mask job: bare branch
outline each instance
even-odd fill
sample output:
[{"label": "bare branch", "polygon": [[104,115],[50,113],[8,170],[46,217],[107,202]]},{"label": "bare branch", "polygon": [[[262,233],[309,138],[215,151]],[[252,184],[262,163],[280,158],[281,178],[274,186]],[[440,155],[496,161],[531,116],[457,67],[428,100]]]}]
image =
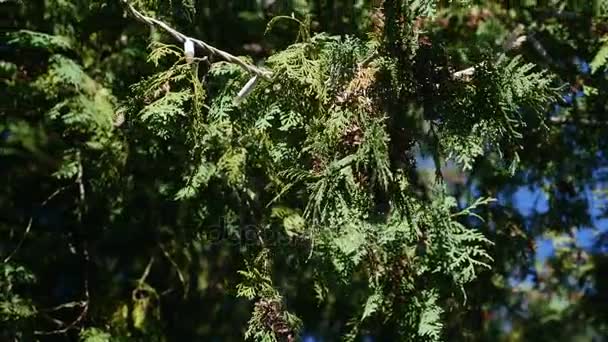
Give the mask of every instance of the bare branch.
[{"label": "bare branch", "polygon": [[[47,317],[57,324],[62,324],[64,328],[48,331],[34,331],[35,335],[43,336],[52,335],[64,334],[70,330],[77,328],[77,325],[81,323],[85,318],[89,310],[90,298],[88,274],[88,271],[85,271],[84,284],[84,293],[85,299],[81,301],[68,303],[60,305],[47,311],[54,311],[65,308],[82,307],[81,311],[77,318],[67,325],[64,323],[49,316]],[[85,263],[85,270],[88,270],[88,265],[90,260],[86,244],[83,249],[83,255]]]},{"label": "bare branch", "polygon": [[[49,331],[34,331],[34,334],[40,336],[64,334],[65,333],[72,329],[75,329],[78,324],[84,319],[88,312],[89,306],[89,299],[87,296],[87,300],[84,303],[83,308],[78,317],[74,321],[67,325],[63,328]],[[61,321],[48,317],[53,321],[57,323],[61,322]]]},{"label": "bare branch", "polygon": [[151,268],[155,260],[156,259],[152,256],[149,261],[144,271],[144,272],[138,281],[138,284],[141,286],[145,281],[149,274],[151,270]]},{"label": "bare branch", "polygon": [[58,311],[64,309],[78,307],[82,307],[86,306],[86,302],[84,301],[75,301],[66,303],[47,309],[40,310],[42,311],[49,312]]},{"label": "bare branch", "polygon": [[477,68],[478,68],[484,64],[480,64],[480,65],[470,67],[456,72],[452,75],[454,79],[458,79],[466,82],[470,81]]},{"label": "bare branch", "polygon": [[551,57],[549,53],[542,45],[534,36],[535,35],[531,34],[529,35],[528,36],[528,40],[535,51],[551,64],[556,65],[558,66],[563,64],[561,62],[557,62]]},{"label": "bare branch", "polygon": [[555,18],[564,20],[568,21],[579,20],[583,20],[586,18],[579,13],[571,11],[558,10],[547,8],[542,8],[534,10],[539,14],[540,14],[540,18]]},{"label": "bare branch", "polygon": [[[82,248],[82,253],[84,268],[84,282],[83,286],[84,298],[82,301],[77,301],[63,304],[49,310],[47,311],[54,311],[66,308],[77,307],[82,307],[81,311],[77,317],[69,324],[62,323],[63,327],[55,330],[47,331],[34,331],[34,335],[39,335],[43,336],[52,335],[64,334],[73,329],[76,329],[79,324],[84,320],[88,313],[90,304],[89,273],[90,256],[87,241],[84,240]],[[79,193],[79,205],[78,218],[82,224],[83,216],[86,210],[86,197],[83,177],[84,175],[82,159],[80,150],[77,155],[78,163],[78,170],[75,183],[78,185]],[[61,321],[49,317],[53,321],[57,323]]]},{"label": "bare branch", "polygon": [[81,155],[79,150],[77,155],[78,163],[78,168],[76,182],[78,184],[79,190],[79,198],[81,205],[84,205],[86,199],[85,196],[86,196],[84,184],[83,180],[83,176],[84,172],[83,167]]},{"label": "bare branch", "polygon": [[[525,42],[528,42],[535,51],[550,64],[556,65],[560,65],[561,63],[556,62],[538,40],[535,38],[533,33],[527,35],[515,36],[512,34],[507,38],[503,44],[503,47],[506,52],[513,50],[520,49]],[[475,66],[470,67],[466,69],[458,71],[452,74],[453,79],[465,81],[469,81],[475,72],[483,63],[483,62]],[[504,57],[504,53],[500,56]],[[518,31],[517,28],[514,33]]]},{"label": "bare branch", "polygon": [[515,50],[521,48],[522,45],[528,40],[528,36],[524,35],[520,36],[519,36],[512,39],[508,39],[503,46],[505,49],[505,51]]},{"label": "bare branch", "polygon": [[[33,216],[29,218],[28,223],[25,230],[23,235],[19,242],[15,248],[3,261],[5,263],[9,262],[14,256],[22,246],[27,236],[31,230],[33,222]],[[58,189],[54,192],[41,203],[41,207],[43,207],[53,198],[59,194],[68,187],[63,187],[59,189]]]},{"label": "bare branch", "polygon": [[604,126],[608,126],[608,121],[601,121],[590,119],[581,118],[579,119],[574,119],[566,117],[552,117],[549,119],[551,123],[556,125],[573,124],[580,124],[586,126],[597,126],[599,127]]},{"label": "bare branch", "polygon": [[238,104],[242,102],[253,90],[258,81],[258,76],[256,75],[251,78],[239,92],[235,100],[235,104]]},{"label": "bare branch", "polygon": [[164,255],[175,269],[184,290],[184,295],[183,293],[184,298],[186,298],[188,294],[189,290],[186,280],[184,276],[176,262],[173,259],[166,249],[165,249],[163,245],[159,243],[160,248]]},{"label": "bare branch", "polygon": [[272,76],[271,72],[261,69],[247,63],[235,56],[231,54],[216,48],[208,44],[203,41],[186,35],[174,29],[165,23],[157,19],[147,16],[136,10],[133,6],[129,4],[127,0],[122,0],[126,5],[135,18],[152,26],[159,26],[173,36],[177,40],[182,43],[187,40],[191,40],[193,42],[209,54],[215,55],[228,62],[236,64],[248,72],[264,79],[270,81]]},{"label": "bare branch", "polygon": [[[519,25],[509,34],[502,45],[505,52],[513,50],[520,49],[525,42],[530,40],[530,35],[522,35],[524,29],[523,25]],[[466,69],[458,71],[453,73],[452,77],[457,80],[461,80],[466,82],[470,81],[476,70],[476,69],[483,65],[483,62],[475,66],[472,66]],[[536,44],[534,44],[535,48],[541,45],[535,40]],[[540,48],[542,49],[542,45]]]}]

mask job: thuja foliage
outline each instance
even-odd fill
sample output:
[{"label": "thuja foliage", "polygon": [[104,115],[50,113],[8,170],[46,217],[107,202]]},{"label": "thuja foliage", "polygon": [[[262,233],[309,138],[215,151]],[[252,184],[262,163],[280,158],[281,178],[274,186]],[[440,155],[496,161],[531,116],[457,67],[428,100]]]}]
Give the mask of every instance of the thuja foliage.
[{"label": "thuja foliage", "polygon": [[[190,163],[176,166],[174,176],[184,179],[165,192],[179,201],[196,201],[203,227],[219,223],[252,238],[243,250],[243,257],[252,260],[236,293],[256,302],[246,337],[264,341],[296,339],[300,324],[273,283],[273,265],[283,249],[291,249],[295,241],[306,242],[295,256],[316,267],[314,285],[329,291],[343,286],[346,293],[355,276],[366,284],[358,309],[353,310],[350,337],[372,317],[393,322],[402,338],[440,340],[442,303],[452,296],[466,302],[463,285],[475,279],[477,272],[489,269],[492,259],[487,250],[491,242],[473,228],[465,227],[458,218],[474,209],[458,212],[455,199],[447,195],[441,183],[418,192],[413,175],[415,170],[414,147],[430,134],[437,142],[434,146],[423,145],[441,157],[453,157],[467,169],[476,157],[509,150],[516,159],[524,112],[540,121],[543,109],[553,94],[549,76],[516,58],[503,57],[490,67],[479,68],[470,84],[452,80],[450,64],[424,58],[443,53],[432,44],[420,53],[419,30],[413,24],[416,17],[433,17],[433,3],[386,3],[381,13],[386,18],[370,41],[325,35],[303,36],[303,40],[268,58],[266,62],[274,76],[271,82],[262,81],[243,103],[235,104],[235,97],[250,75],[228,62],[206,65],[205,60],[187,65],[178,50],[166,45],[154,46],[149,60],[174,64],[134,86],[126,111],[131,124],[150,133],[152,146],[181,144]],[[434,98],[431,108],[419,106],[426,96]],[[431,126],[427,131],[415,124],[422,122]]]},{"label": "thuja foliage", "polygon": [[[385,21],[381,33],[366,42],[354,38],[319,35],[308,37],[267,59],[267,65],[274,75],[272,82],[261,82],[243,104],[235,105],[234,98],[249,76],[232,64],[215,63],[201,80],[200,69],[209,67],[202,62],[186,65],[178,52],[164,45],[153,49],[151,60],[174,58],[175,64],[136,85],[126,114],[133,124],[149,131],[156,141],[183,144],[191,163],[181,170],[183,187],[166,191],[178,200],[195,201],[205,213],[200,220],[212,226],[221,216],[224,224],[255,238],[242,255],[254,260],[238,289],[238,294],[256,302],[246,335],[257,340],[294,340],[300,325],[282,299],[285,295],[273,287],[273,249],[288,248],[293,240],[303,239],[310,245],[299,256],[318,269],[315,284],[330,291],[348,285],[356,275],[368,284],[359,309],[353,316],[351,337],[371,316],[394,322],[403,338],[438,340],[441,336],[441,301],[454,296],[467,300],[461,286],[475,279],[476,273],[490,267],[489,242],[483,235],[457,221],[456,201],[439,185],[422,193],[415,191],[413,148],[425,134],[437,134],[438,145],[431,147],[439,156],[453,156],[467,168],[475,158],[493,152],[516,151],[523,111],[539,116],[552,95],[549,77],[514,58],[506,58],[476,72],[473,82],[465,85],[450,79],[450,64],[432,64],[419,56],[418,29],[413,25],[415,18],[433,16],[433,3],[387,3],[383,6]],[[435,97],[434,104],[420,115],[420,97]],[[422,131],[415,123],[426,119],[433,133]],[[373,52],[378,54],[371,62],[363,63]],[[442,53],[434,48],[426,54]],[[288,237],[277,244],[275,238]]]},{"label": "thuja foliage", "polygon": [[[271,80],[261,80],[241,102],[234,99],[252,75],[237,65],[200,56],[188,64],[180,47],[161,37],[153,37],[146,63],[149,73],[128,86],[110,76],[100,77],[93,61],[75,57],[77,48],[62,29],[53,34],[22,30],[9,36],[6,44],[36,51],[45,57],[26,75],[16,62],[2,63],[3,85],[14,97],[11,108],[26,114],[2,123],[12,133],[2,153],[18,160],[22,153],[38,157],[32,172],[41,182],[40,209],[61,198],[62,223],[50,224],[29,243],[60,252],[29,270],[18,265],[22,241],[10,246],[1,274],[0,319],[12,336],[43,336],[77,331],[83,341],[132,340],[169,340],[173,336],[163,328],[168,312],[160,310],[168,293],[179,292],[171,301],[187,300],[196,291],[204,292],[219,259],[231,263],[216,280],[228,289],[220,295],[238,297],[250,304],[246,327],[237,327],[244,338],[259,341],[294,341],[306,324],[290,289],[297,287],[316,294],[317,305],[338,322],[338,335],[353,341],[365,331],[381,332],[400,340],[438,341],[445,338],[445,316],[467,307],[467,285],[493,268],[492,242],[482,233],[476,212],[494,200],[481,196],[464,208],[449,194],[441,176],[441,166],[451,160],[468,172],[481,157],[516,173],[525,136],[546,134],[545,111],[557,94],[558,84],[549,72],[500,45],[511,37],[503,26],[490,44],[480,41],[455,55],[444,43],[435,0],[392,0],[373,8],[375,20],[366,35],[337,36],[311,32],[307,19],[294,20],[298,28],[297,41],[265,58],[263,67],[272,73]],[[32,301],[20,290],[36,280],[35,276],[56,259],[79,271],[78,302],[45,310],[58,302]],[[134,240],[152,238],[138,247],[149,251],[150,259],[125,272],[135,280],[120,287],[104,288],[104,284],[117,282],[116,260],[131,256],[110,252],[116,234],[135,234]],[[420,180],[417,153],[432,155],[438,175],[431,183]],[[63,324],[52,317],[55,311],[75,308],[76,318]],[[67,232],[57,241],[53,235],[57,225],[66,225]],[[14,169],[9,180],[22,183],[24,174]],[[167,273],[155,279],[150,275],[158,264]],[[456,77],[463,67],[474,68],[468,77]],[[205,267],[193,266],[195,257],[205,261]],[[455,12],[468,4],[454,2]],[[337,306],[348,308],[338,318]],[[112,88],[125,90],[119,99]],[[123,244],[133,241],[125,235]]]}]

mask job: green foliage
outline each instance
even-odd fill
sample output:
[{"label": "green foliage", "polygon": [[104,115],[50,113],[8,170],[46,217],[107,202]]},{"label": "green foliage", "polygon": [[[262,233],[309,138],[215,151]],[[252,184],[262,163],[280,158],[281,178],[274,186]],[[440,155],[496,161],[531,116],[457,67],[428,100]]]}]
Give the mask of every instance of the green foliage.
[{"label": "green foliage", "polygon": [[423,302],[415,304],[422,309],[418,330],[418,335],[424,338],[427,338],[431,340],[439,340],[441,336],[442,325],[441,320],[441,315],[443,311],[437,304],[437,295],[430,293],[423,293],[421,297],[423,298]]},{"label": "green foliage", "polygon": [[111,341],[111,335],[99,329],[95,328],[87,328],[89,329],[85,329],[80,332],[80,337],[81,341],[86,342],[107,342]]},{"label": "green foliage", "polygon": [[21,266],[17,266],[9,263],[3,263],[1,268],[0,281],[0,326],[7,324],[16,324],[16,322],[30,318],[36,314],[36,309],[29,300],[22,297],[16,290],[23,286],[33,283],[35,279],[33,274],[28,271]]},{"label": "green foliage", "polygon": [[54,52],[69,51],[72,47],[70,41],[65,37],[53,35],[27,30],[20,30],[16,32],[13,32],[8,35],[10,39],[7,43],[19,47],[36,48],[46,50],[50,52]]},{"label": "green foliage", "polygon": [[604,68],[605,68],[606,64],[608,64],[608,43],[604,42],[604,43],[597,52],[590,64],[593,73],[595,73],[600,70]]},{"label": "green foliage", "polygon": [[[522,137],[522,130],[527,129],[526,123],[536,125],[542,124],[546,104],[557,98],[557,92],[552,85],[552,78],[543,71],[534,71],[534,64],[521,64],[521,57],[517,56],[511,60],[503,58],[494,66],[479,65],[475,71],[475,81],[468,85],[472,97],[459,91],[456,103],[449,105],[448,109],[451,115],[446,118],[447,122],[443,131],[440,130],[442,147],[448,158],[452,158],[466,170],[472,169],[475,160],[481,156],[485,156],[493,150],[502,153],[501,146],[508,148],[513,162],[517,162],[517,150],[522,148],[518,142]],[[516,168],[510,167],[511,173],[515,172]],[[526,121],[521,120],[527,115]]]},{"label": "green foliage", "polygon": [[[548,227],[583,224],[559,221],[574,207],[584,213],[586,208],[556,195],[550,199],[559,211],[539,218],[540,229],[527,229],[504,204],[491,199],[515,185],[558,179],[578,167],[545,160],[554,145],[562,156],[573,140],[584,165],[595,165],[604,146],[600,129],[586,143],[579,131],[554,128],[555,114],[546,114],[562,89],[563,70],[538,51],[497,51],[519,21],[554,39],[531,35],[525,48],[534,50],[534,39],[576,44],[581,30],[550,22],[525,8],[508,11],[495,4],[473,7],[473,2],[420,0],[343,3],[335,1],[278,1],[263,11],[289,9],[269,20],[261,10],[267,1],[223,2],[214,6],[192,1],[129,1],[139,10],[230,51],[247,50],[236,46],[242,39],[259,43],[263,35],[278,42],[242,62],[263,64],[273,74],[269,80],[260,79],[245,99],[235,100],[252,76],[238,65],[199,49],[193,62],[187,63],[180,46],[171,45],[159,26],[148,36],[147,27],[118,3],[53,0],[42,5],[22,4],[19,13],[33,13],[18,30],[3,38],[12,55],[0,61],[1,83],[8,96],[1,110],[2,158],[6,161],[5,194],[0,197],[2,252],[10,256],[0,266],[0,321],[10,339],[52,331],[85,341],[124,341],[210,340],[296,341],[303,331],[319,328],[331,339],[355,340],[368,331],[383,340],[426,341],[463,340],[468,332],[487,333],[484,327],[454,328],[485,308],[506,297],[508,273],[527,264],[523,244]],[[606,108],[599,95],[607,88],[597,72],[605,65],[604,42],[596,38],[590,46],[601,46],[591,65],[589,99],[579,100],[568,119],[583,118]],[[580,307],[566,305],[560,292],[548,311],[539,310],[535,315],[566,320]],[[562,253],[554,266],[581,279],[597,268],[588,265],[579,273],[570,253]],[[453,161],[466,173],[467,181],[452,185],[444,166]],[[420,154],[432,156],[436,178],[428,181]],[[239,12],[251,32],[237,28],[231,12]],[[93,24],[91,19],[104,17],[117,27]],[[221,32],[232,24],[240,35]]]},{"label": "green foliage", "polygon": [[[211,69],[209,81],[211,104],[198,112],[191,100],[206,98],[197,94],[199,78],[187,78],[189,65],[177,63],[133,87],[135,98],[144,100],[132,102],[129,112],[136,113],[146,129],[164,140],[183,141],[192,152],[191,159],[199,163],[192,176],[185,175],[188,185],[177,193],[177,199],[202,199],[212,186],[236,195],[242,203],[252,206],[262,198],[275,198],[264,210],[255,209],[261,224],[275,217],[282,219],[283,234],[310,238],[310,257],[314,262],[333,266],[339,279],[335,286],[347,286],[355,274],[371,270],[369,287],[373,294],[366,302],[363,318],[375,314],[396,319],[403,327],[403,333],[418,331],[419,335],[439,339],[437,296],[414,298],[404,303],[423,321],[412,320],[408,315],[400,317],[388,304],[394,294],[384,288],[391,283],[409,293],[416,290],[416,278],[448,275],[458,287],[475,279],[478,268],[487,268],[490,258],[484,247],[490,242],[481,234],[451,219],[455,203],[438,187],[434,202],[428,202],[408,194],[409,185],[401,170],[395,167],[389,152],[392,141],[388,133],[387,115],[379,104],[387,100],[381,90],[383,86],[377,79],[387,65],[361,67],[360,63],[371,53],[360,40],[317,35],[293,45],[269,58],[267,62],[274,75],[273,81],[260,83],[245,102],[236,106],[231,103],[236,91],[234,79],[245,80],[240,71],[227,64],[218,65]],[[274,288],[269,277],[253,269],[244,274],[248,281],[237,286],[238,295],[257,300],[246,336],[260,341],[293,333],[292,318],[284,311],[282,297]],[[544,90],[539,75],[529,75],[511,62],[504,71],[510,77],[517,73],[522,80],[506,90],[504,82],[494,86],[506,93],[493,106],[535,105],[547,99],[530,97],[523,87],[533,87],[539,96]],[[374,212],[381,195],[397,186],[402,186],[402,194],[394,198],[390,210]],[[158,65],[160,56],[170,51],[164,45],[153,50],[151,59]],[[391,270],[395,266],[402,272],[414,272],[408,277],[394,279]],[[267,184],[262,189],[251,183],[254,178]],[[213,202],[202,202],[208,212],[213,210]],[[192,130],[182,129],[184,122],[190,122]],[[167,92],[158,94],[164,83]],[[291,194],[303,194],[286,201]],[[405,252],[413,260],[402,259]],[[261,247],[266,243],[260,235]],[[419,243],[424,247],[416,253]],[[430,288],[417,290],[437,291]]]}]

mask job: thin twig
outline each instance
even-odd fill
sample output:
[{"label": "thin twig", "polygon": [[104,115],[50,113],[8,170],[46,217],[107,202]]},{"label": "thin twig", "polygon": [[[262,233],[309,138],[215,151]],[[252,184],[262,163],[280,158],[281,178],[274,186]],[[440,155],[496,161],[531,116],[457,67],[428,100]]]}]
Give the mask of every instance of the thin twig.
[{"label": "thin twig", "polygon": [[[523,29],[523,25],[519,25],[508,35],[503,44],[503,50],[506,52],[513,50],[519,49],[525,42],[529,40],[530,35],[522,35]],[[483,62],[475,66],[472,66],[466,69],[455,72],[452,76],[453,78],[458,80],[469,81],[474,74],[477,68],[483,66],[485,62]]]},{"label": "thin twig", "polygon": [[310,230],[309,228],[310,234],[310,243],[311,241],[310,249],[308,255],[306,259],[306,263],[308,263],[311,259],[313,255],[315,247],[315,240],[316,226],[312,226]]},{"label": "thin twig", "polygon": [[541,16],[541,19],[546,18],[554,18],[572,21],[573,20],[583,20],[586,18],[579,13],[571,11],[567,11],[551,9],[547,8],[542,8],[534,10]]},{"label": "thin twig", "polygon": [[55,325],[61,327],[66,326],[66,323],[58,319],[52,317],[45,312],[43,311],[39,311],[39,314],[44,318],[48,320],[54,324]]},{"label": "thin twig", "polygon": [[86,196],[84,184],[83,179],[84,173],[81,154],[79,150],[77,154],[78,164],[78,168],[76,182],[78,184],[79,190],[79,197],[81,209],[79,216],[80,216],[79,219],[82,219],[82,212],[84,211],[86,204],[85,199],[86,201]]},{"label": "thin twig", "polygon": [[154,256],[152,256],[149,261],[144,271],[144,272],[138,281],[138,284],[141,286],[145,281],[149,274],[151,270],[151,268],[155,260]]},{"label": "thin twig", "polygon": [[[522,43],[528,42],[533,49],[543,58],[550,64],[559,66],[563,64],[561,62],[557,62],[551,57],[549,53],[535,37],[533,32],[531,34],[508,38],[503,45],[505,52],[518,49],[524,44]],[[468,68],[463,70],[458,71],[452,74],[453,78],[458,80],[469,81],[475,72],[478,67],[483,66],[483,62],[479,64]],[[505,57],[504,53],[500,56]]]},{"label": "thin twig", "polygon": [[608,121],[601,121],[589,119],[582,118],[580,119],[576,119],[564,117],[551,117],[549,121],[553,124],[559,125],[566,124],[581,124],[587,126],[608,126]]},{"label": "thin twig", "polygon": [[184,295],[183,293],[184,298],[186,298],[188,294],[189,290],[185,278],[177,264],[170,255],[167,251],[162,244],[159,243],[160,248],[163,253],[165,256],[175,269],[178,276],[182,284],[184,291]]},{"label": "thin twig", "polygon": [[[459,79],[465,81],[469,81],[474,74],[477,69],[484,65],[485,62],[482,62],[476,65],[453,73],[452,76],[455,79]],[[520,36],[513,39],[509,39],[503,46],[505,47],[505,51],[509,51],[511,50],[518,49],[522,46],[524,42],[528,41],[531,38],[528,36]]]},{"label": "thin twig", "polygon": [[[31,229],[33,222],[33,216],[31,216],[28,221],[28,223],[24,232],[24,233],[19,242],[15,248],[3,261],[5,263],[9,262],[14,256],[22,246],[27,236],[31,230]],[[49,201],[60,193],[68,187],[63,187],[59,189],[58,189],[54,192],[41,203],[41,207],[44,207]]]},{"label": "thin twig", "polygon": [[533,49],[543,58],[550,64],[560,67],[564,65],[563,64],[560,60],[559,62],[555,60],[551,57],[549,53],[543,46],[538,39],[536,39],[533,33],[529,35],[528,36],[528,40]]},{"label": "thin twig", "polygon": [[[77,318],[69,324],[63,328],[50,331],[34,331],[34,334],[39,336],[54,335],[63,334],[76,327],[80,322],[84,320],[88,312],[89,306],[89,299],[87,298],[81,312]],[[49,318],[55,322],[61,322],[54,319],[49,317]],[[84,280],[86,281],[88,288],[88,280]]]},{"label": "thin twig", "polygon": [[[84,291],[85,300],[78,302],[67,303],[56,307],[53,309],[57,310],[60,308],[65,308],[78,306],[82,307],[82,310],[76,319],[66,326],[63,322],[64,328],[48,331],[34,331],[34,335],[44,336],[53,335],[64,334],[70,330],[76,328],[77,325],[84,320],[89,311],[90,297],[88,275],[88,265],[90,260],[87,246],[85,245],[83,248],[83,255],[85,263]],[[61,321],[56,320],[51,317],[48,317],[56,323]]]},{"label": "thin twig", "polygon": [[[84,301],[68,303],[53,308],[56,310],[64,308],[79,306],[83,308],[77,318],[67,325],[63,322],[64,328],[48,331],[34,331],[34,335],[53,335],[64,334],[70,330],[75,328],[84,320],[88,313],[90,302],[89,275],[89,270],[90,258],[87,241],[84,239],[82,249],[82,254],[84,261],[84,282],[83,286],[84,290]],[[81,225],[86,209],[86,196],[83,177],[84,177],[84,173],[81,153],[79,150],[77,154],[78,168],[76,179],[76,183],[79,189],[79,205],[78,218]]]},{"label": "thin twig", "polygon": [[508,43],[511,45],[508,45],[508,50],[518,49],[528,40],[528,36],[519,36],[521,37],[517,37],[514,41]]},{"label": "thin twig", "polygon": [[469,81],[471,77],[472,77],[476,70],[478,68],[484,64],[482,63],[481,63],[476,66],[472,66],[466,69],[461,70],[453,73],[453,75],[452,75],[454,79],[459,79],[465,81]]},{"label": "thin twig", "polygon": [[256,75],[251,78],[239,92],[234,102],[238,105],[240,103],[252,92],[255,86],[258,82],[258,76]]},{"label": "thin twig", "polygon": [[5,263],[9,262],[12,258],[22,246],[25,240],[31,229],[33,221],[33,216],[29,218],[28,223],[24,232],[19,242],[13,251],[5,258],[3,262]]},{"label": "thin twig", "polygon": [[135,9],[127,0],[122,0],[126,5],[135,18],[152,26],[159,26],[170,34],[181,43],[189,40],[193,42],[205,51],[210,54],[218,56],[224,60],[234,64],[236,64],[248,72],[258,76],[270,82],[273,73],[263,70],[245,62],[237,57],[229,53],[216,48],[208,44],[203,41],[186,35],[174,29],[162,21],[145,15]]},{"label": "thin twig", "polygon": [[81,307],[85,306],[87,302],[83,301],[72,301],[74,302],[70,302],[58,305],[54,307],[46,309],[42,309],[41,311],[50,312],[57,311],[68,308]]}]

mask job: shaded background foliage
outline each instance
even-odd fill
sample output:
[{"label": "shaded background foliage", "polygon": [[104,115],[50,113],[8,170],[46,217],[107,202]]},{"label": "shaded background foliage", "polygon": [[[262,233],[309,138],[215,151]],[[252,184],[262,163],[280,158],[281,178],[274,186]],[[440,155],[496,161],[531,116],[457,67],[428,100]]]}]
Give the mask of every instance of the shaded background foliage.
[{"label": "shaded background foliage", "polygon": [[[261,223],[262,218],[235,210],[245,201],[231,187],[246,183],[262,196],[276,195],[264,187],[278,181],[264,173],[272,156],[258,155],[245,160],[256,163],[244,181],[238,171],[244,162],[237,148],[217,165],[226,169],[228,184],[196,173],[199,178],[184,179],[194,166],[191,144],[202,131],[170,110],[178,105],[197,111],[189,96],[199,96],[220,116],[230,112],[222,99],[230,97],[247,78],[238,69],[223,65],[206,73],[205,64],[199,64],[198,76],[210,78],[195,95],[185,92],[189,79],[178,79],[168,91],[151,122],[138,122],[137,113],[162,94],[145,82],[173,66],[170,51],[155,65],[147,62],[150,42],[169,42],[167,35],[132,19],[121,1],[49,1],[2,1],[3,33],[0,41],[2,82],[1,156],[3,192],[0,196],[0,251],[4,261],[0,267],[0,337],[10,340],[241,340],[254,308],[280,312],[272,302],[250,301],[236,296],[242,270],[258,290],[273,295],[276,287],[303,323],[303,333],[332,340],[349,331],[347,323],[369,296],[365,275],[354,273],[347,289],[327,289],[317,283],[320,274],[332,278],[332,265],[305,262],[310,249],[308,240],[297,235],[298,224],[272,223],[296,228],[296,239],[271,229],[278,245],[289,241],[288,248],[270,249],[274,279],[268,289],[264,278],[248,268],[258,257],[257,238],[233,222]],[[511,4],[485,1],[454,2],[442,1],[433,20],[419,18],[420,36],[408,42],[418,51],[412,61],[393,52],[401,81],[385,88],[395,101],[386,101],[387,112],[405,112],[403,97],[422,104],[421,113],[395,117],[391,139],[403,143],[392,145],[391,163],[412,165],[422,193],[435,182],[433,161],[455,152],[459,165],[444,164],[443,177],[462,210],[482,195],[499,199],[474,211],[486,221],[462,219],[494,243],[489,250],[493,267],[465,286],[467,302],[456,294],[441,301],[444,340],[601,340],[606,332],[606,166],[607,6],[603,1]],[[277,68],[297,63],[284,52],[298,37],[299,23],[280,19],[267,31],[267,23],[277,15],[309,16],[311,32],[355,36],[347,45],[324,45],[322,36],[312,48],[327,54],[342,65],[359,61],[369,50],[363,43],[356,52],[340,49],[382,34],[390,35],[385,47],[389,54],[400,33],[384,28],[394,22],[378,13],[379,1],[132,1],[135,7],[219,48]],[[503,126],[492,126],[493,114],[462,122],[472,108],[482,113],[495,112],[494,102],[484,103],[514,88],[518,68],[506,74],[507,64],[487,63],[469,88],[453,82],[448,75],[504,53],[502,43],[521,23],[529,37],[520,49],[524,61],[550,71],[563,96],[547,107],[533,94],[516,103],[543,107],[544,117],[538,118],[530,108],[521,108],[522,138],[492,141]],[[369,333],[379,340],[393,340],[401,327],[383,322],[381,317],[371,317],[358,336]],[[227,142],[222,130],[194,147],[220,146],[208,156],[222,156],[225,146],[256,145],[255,135]],[[299,94],[300,80],[289,75],[283,81],[286,98],[308,99],[301,111],[310,111],[315,93]],[[443,126],[436,135],[402,136],[399,129],[418,126],[423,118]],[[277,99],[271,98],[247,104],[239,129],[251,128],[257,113]],[[181,201],[174,198],[185,182],[208,182],[203,199],[183,190]],[[275,131],[272,142],[301,138],[289,128]],[[319,137],[329,142],[316,145],[319,157],[332,152],[331,137]],[[429,279],[444,293],[453,292],[449,280]],[[486,118],[491,123],[472,132],[467,125]],[[409,161],[396,158],[404,149],[413,151]],[[302,195],[295,195],[286,201],[297,207]],[[485,152],[487,142],[506,148]],[[358,147],[356,127],[348,143]],[[413,141],[429,139],[416,151]],[[508,171],[513,160],[518,161],[515,174]],[[471,103],[451,102],[460,95]],[[380,69],[394,65],[380,59]],[[252,96],[264,98],[262,86]],[[412,6],[431,2],[409,1]],[[485,141],[470,145],[479,136]]]}]

